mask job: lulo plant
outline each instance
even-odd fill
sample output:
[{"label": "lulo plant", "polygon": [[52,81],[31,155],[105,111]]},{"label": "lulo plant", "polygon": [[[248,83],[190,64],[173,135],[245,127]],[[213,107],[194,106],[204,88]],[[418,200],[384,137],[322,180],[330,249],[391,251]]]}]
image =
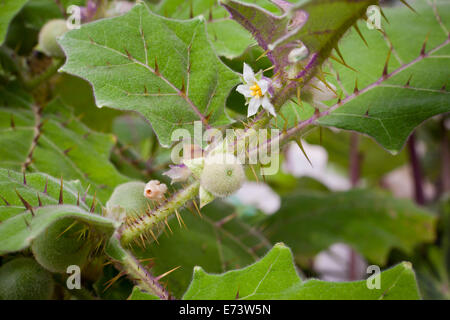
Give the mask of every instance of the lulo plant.
[{"label": "lulo plant", "polygon": [[[98,10],[99,19],[65,33],[63,20],[51,20],[42,27],[38,47],[50,57],[67,59],[59,71],[82,78],[92,85],[96,106],[137,112],[151,124],[161,147],[169,147],[178,128],[195,135],[195,122],[219,133],[214,140],[191,141],[201,152],[200,157],[186,157],[180,163],[153,176],[120,172],[108,159],[115,137],[89,130],[58,97],[43,104],[37,99],[45,90],[56,91],[52,67],[34,79],[32,87],[21,70],[9,69],[14,79],[1,86],[0,128],[6,135],[0,141],[5,161],[0,160],[0,196],[5,205],[0,208],[0,254],[7,256],[19,252],[27,258],[16,258],[0,268],[0,282],[5,281],[8,265],[21,259],[36,268],[35,276],[50,277],[50,273],[64,273],[69,265],[76,265],[87,271],[93,259],[108,259],[119,272],[109,280],[106,290],[115,286],[119,278],[126,276],[136,285],[129,299],[144,295],[147,299],[316,299],[320,298],[417,299],[420,295],[411,264],[405,261],[384,272],[383,292],[367,291],[364,281],[343,283],[337,286],[318,280],[303,280],[297,273],[295,264],[304,266],[304,255],[278,243],[263,257],[271,243],[258,224],[272,223],[266,229],[279,230],[274,218],[241,219],[238,210],[213,222],[203,211],[230,200],[253,174],[256,180],[270,177],[259,177],[255,169],[269,165],[262,162],[246,164],[254,154],[260,154],[272,146],[301,140],[312,127],[333,127],[367,134],[392,153],[398,152],[417,125],[431,117],[450,111],[449,94],[445,86],[449,73],[436,71],[448,62],[449,31],[440,15],[441,3],[434,1],[417,1],[417,10],[423,14],[423,26],[433,32],[421,44],[416,55],[398,35],[396,17],[415,18],[406,5],[389,8],[380,14],[394,25],[382,30],[367,31],[362,28],[368,7],[380,4],[375,0],[260,1],[264,8],[248,1],[226,0],[211,4],[209,17],[192,15],[187,21],[157,15],[161,7],[171,8],[168,0],[162,0],[157,7],[140,1],[126,13],[105,20]],[[437,220],[428,210],[380,195],[387,206],[374,209],[381,221],[374,226],[382,240],[380,244],[360,243],[351,231],[342,232],[342,237],[375,261],[385,263],[391,246],[410,252],[415,245],[434,240]],[[188,235],[183,217],[187,210],[209,223],[215,236],[215,266],[223,275],[209,275],[196,265],[192,280],[181,277],[165,286],[162,282],[177,272],[177,264],[161,272],[159,259],[176,257],[158,256],[152,269],[145,266],[140,252],[150,253],[174,238]],[[220,18],[255,40],[261,55],[254,61],[244,61],[238,69],[217,55],[223,47],[210,32]],[[369,67],[357,55],[361,45],[370,45],[375,42],[376,58]],[[20,291],[14,298],[53,297],[53,282],[48,282],[31,297]],[[283,128],[268,135],[256,145],[251,143],[260,129]],[[230,112],[229,105],[242,101],[241,94],[246,100],[239,112]],[[238,129],[231,140],[218,138],[229,128]],[[406,237],[403,229],[405,225],[423,236]],[[205,255],[211,254],[205,234],[197,234],[204,242]],[[254,45],[249,42],[239,56],[246,58]],[[22,142],[13,153],[8,148],[16,139]],[[226,229],[231,219],[243,230]],[[8,55],[14,66],[21,66],[15,55]],[[270,66],[264,69],[255,69],[259,60]],[[421,74],[432,76],[432,80],[421,79]],[[22,89],[31,90],[31,95],[24,94]],[[387,53],[381,60],[379,52]],[[351,193],[343,199],[353,199]]]}]

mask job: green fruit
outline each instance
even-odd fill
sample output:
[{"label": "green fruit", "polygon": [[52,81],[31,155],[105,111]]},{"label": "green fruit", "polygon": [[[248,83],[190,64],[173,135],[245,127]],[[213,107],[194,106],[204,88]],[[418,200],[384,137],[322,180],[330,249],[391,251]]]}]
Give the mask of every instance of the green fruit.
[{"label": "green fruit", "polygon": [[245,179],[245,175],[243,167],[237,158],[230,154],[218,154],[205,159],[205,164],[200,179],[201,186],[206,190],[218,197],[225,197],[230,195],[237,191],[242,185]]},{"label": "green fruit", "polygon": [[31,247],[36,260],[45,268],[53,272],[66,273],[68,265],[76,265],[82,268],[87,261],[91,250],[91,246],[87,240],[80,237],[81,232],[84,227],[81,223],[77,223],[75,219],[69,218],[65,218],[54,223],[34,240]]},{"label": "green fruit", "polygon": [[66,21],[62,19],[55,19],[47,22],[42,28],[39,34],[38,48],[48,56],[60,58],[64,57],[64,53],[63,51],[57,42],[57,38],[61,36],[66,33],[69,29],[67,28]]},{"label": "green fruit", "polygon": [[53,294],[54,286],[53,280],[51,274],[43,268],[32,258],[17,258],[3,265],[0,269],[0,300],[47,300],[51,298]]},{"label": "green fruit", "polygon": [[106,204],[107,216],[118,221],[123,219],[125,217],[135,217],[142,216],[152,203],[150,199],[148,199],[144,196],[144,192],[146,184],[144,182],[130,182],[122,184],[116,187],[110,198]]}]

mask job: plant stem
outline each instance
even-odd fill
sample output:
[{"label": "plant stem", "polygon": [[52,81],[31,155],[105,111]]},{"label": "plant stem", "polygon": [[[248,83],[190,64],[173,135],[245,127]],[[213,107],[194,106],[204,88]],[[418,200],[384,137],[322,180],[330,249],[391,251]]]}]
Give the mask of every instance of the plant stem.
[{"label": "plant stem", "polygon": [[63,64],[65,60],[61,59],[54,59],[49,67],[42,73],[32,79],[27,81],[27,80],[24,81],[24,85],[27,90],[33,90],[53,76]]},{"label": "plant stem", "polygon": [[119,231],[122,245],[127,246],[133,241],[146,233],[174,213],[187,202],[192,199],[198,194],[200,185],[199,181],[195,181],[186,188],[178,192],[168,199],[161,205],[145,216],[128,225],[126,225]]},{"label": "plant stem", "polygon": [[420,165],[420,161],[417,153],[416,146],[415,135],[413,132],[407,142],[409,157],[413,175],[414,189],[414,197],[417,204],[421,205],[425,204],[425,199],[423,189],[423,178]]},{"label": "plant stem", "polygon": [[150,271],[140,264],[136,257],[130,252],[124,249],[120,243],[119,234],[114,234],[109,241],[105,252],[115,261],[119,262],[125,273],[133,279],[137,281],[139,286],[146,291],[157,296],[158,297],[163,300],[169,300],[169,293],[158,283],[158,278],[153,276]]}]

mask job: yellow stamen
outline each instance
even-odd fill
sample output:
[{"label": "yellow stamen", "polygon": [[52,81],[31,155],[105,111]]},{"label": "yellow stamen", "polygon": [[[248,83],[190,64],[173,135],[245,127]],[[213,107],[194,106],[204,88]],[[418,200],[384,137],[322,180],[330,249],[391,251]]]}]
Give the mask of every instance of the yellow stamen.
[{"label": "yellow stamen", "polygon": [[250,87],[250,91],[251,89],[252,91],[251,95],[253,96],[262,97],[263,94],[262,93],[261,89],[258,84],[254,84],[254,85]]}]

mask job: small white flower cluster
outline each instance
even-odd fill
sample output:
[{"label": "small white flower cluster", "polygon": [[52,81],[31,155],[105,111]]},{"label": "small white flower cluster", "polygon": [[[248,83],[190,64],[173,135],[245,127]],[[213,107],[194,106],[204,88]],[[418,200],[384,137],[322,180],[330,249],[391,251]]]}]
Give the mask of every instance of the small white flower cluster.
[{"label": "small white flower cluster", "polygon": [[271,94],[269,88],[270,84],[270,80],[263,78],[262,71],[258,72],[256,76],[250,66],[244,63],[243,74],[243,84],[238,86],[236,90],[243,95],[247,100],[248,109],[248,113],[247,117],[250,117],[256,114],[260,107],[261,106],[269,113],[276,117],[276,113],[274,108],[270,100]]},{"label": "small white flower cluster", "polygon": [[[275,109],[271,101],[272,94],[271,91],[271,86],[277,88],[276,83],[272,84],[270,79],[264,78],[260,70],[256,75],[250,66],[244,63],[242,80],[243,84],[239,85],[236,90],[246,98],[246,105],[248,105],[248,112],[247,117],[250,117],[256,114],[261,106],[268,112],[275,117],[276,117]],[[314,76],[302,90],[308,94],[307,101],[317,108],[322,109],[327,106],[321,102],[324,101],[331,100],[337,98],[336,87],[332,84],[321,80]],[[298,48],[298,50],[293,50],[289,60],[297,61],[299,57],[303,58],[307,53],[307,49],[302,48]],[[296,74],[297,72],[297,68],[293,68],[291,73]]]}]

